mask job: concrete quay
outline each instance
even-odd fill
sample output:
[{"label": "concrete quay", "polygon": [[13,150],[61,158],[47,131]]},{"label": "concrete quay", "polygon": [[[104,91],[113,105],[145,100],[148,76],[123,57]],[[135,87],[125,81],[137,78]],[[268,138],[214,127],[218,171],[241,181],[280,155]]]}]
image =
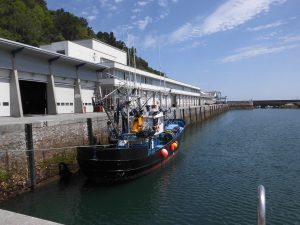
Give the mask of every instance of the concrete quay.
[{"label": "concrete quay", "polygon": [[106,114],[102,112],[103,113],[95,113],[75,114],[68,114],[48,115],[36,115],[20,117],[0,117],[0,127],[6,125],[17,125],[30,123],[37,124],[42,124],[46,123],[50,125],[53,124],[60,123],[64,121],[79,120],[90,118],[96,118],[101,117],[106,118]]},{"label": "concrete quay", "polygon": [[41,219],[13,212],[5,210],[0,209],[0,219],[1,217],[0,225],[59,225],[61,224],[57,223]]}]

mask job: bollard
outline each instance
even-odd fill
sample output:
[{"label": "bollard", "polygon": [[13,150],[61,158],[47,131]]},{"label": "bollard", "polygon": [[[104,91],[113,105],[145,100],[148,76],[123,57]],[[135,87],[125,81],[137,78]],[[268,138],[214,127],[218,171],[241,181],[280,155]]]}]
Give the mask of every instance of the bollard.
[{"label": "bollard", "polygon": [[87,118],[87,123],[88,137],[89,145],[94,145],[95,143],[95,139],[93,133],[92,123],[92,119],[91,118]]},{"label": "bollard", "polygon": [[32,130],[32,124],[25,124],[25,130],[26,146],[26,150],[28,169],[30,184],[30,188],[33,189],[35,188],[36,182],[35,161],[34,158],[33,139]]}]

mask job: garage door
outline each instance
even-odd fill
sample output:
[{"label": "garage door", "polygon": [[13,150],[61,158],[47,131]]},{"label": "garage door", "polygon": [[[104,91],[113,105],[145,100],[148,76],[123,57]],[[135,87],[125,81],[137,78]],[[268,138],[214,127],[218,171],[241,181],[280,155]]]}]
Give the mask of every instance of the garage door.
[{"label": "garage door", "polygon": [[0,77],[0,116],[10,116],[10,85],[9,80],[1,79]]},{"label": "garage door", "polygon": [[82,100],[84,108],[85,108],[86,112],[93,112],[92,98],[94,95],[94,89],[82,89],[81,92],[82,96]]},{"label": "garage door", "polygon": [[65,113],[74,113],[74,87],[72,86],[56,85],[55,90],[57,105],[58,114]]}]

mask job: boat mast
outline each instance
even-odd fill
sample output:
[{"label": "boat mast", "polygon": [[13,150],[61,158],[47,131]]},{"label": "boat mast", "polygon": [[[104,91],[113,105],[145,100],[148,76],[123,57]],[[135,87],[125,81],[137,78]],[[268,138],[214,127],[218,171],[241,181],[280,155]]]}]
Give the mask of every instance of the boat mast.
[{"label": "boat mast", "polygon": [[134,88],[136,88],[137,83],[136,68],[136,53],[135,55],[136,51],[134,47],[133,48],[133,59],[134,63],[133,61],[134,65]]},{"label": "boat mast", "polygon": [[[129,96],[131,92],[131,87],[130,89],[131,83],[131,61],[130,54],[131,56],[130,48],[128,47],[128,66],[129,68],[128,73],[129,77],[127,79],[128,84],[126,100],[125,104],[126,103],[127,119],[127,133],[130,133],[130,129],[129,112],[129,107],[130,101]],[[130,46],[129,41],[129,33],[128,35],[128,45],[129,47]]]}]

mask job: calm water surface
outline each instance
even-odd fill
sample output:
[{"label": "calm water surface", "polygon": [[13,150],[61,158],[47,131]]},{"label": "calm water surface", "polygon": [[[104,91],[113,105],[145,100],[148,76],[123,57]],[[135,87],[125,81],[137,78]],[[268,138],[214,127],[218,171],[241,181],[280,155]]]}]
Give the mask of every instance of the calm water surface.
[{"label": "calm water surface", "polygon": [[256,224],[257,185],[262,184],[266,187],[267,201],[267,224],[300,224],[300,110],[262,110],[230,111],[202,124],[190,125],[181,139],[182,143],[178,157],[163,169],[128,183],[116,186],[94,186],[87,183],[81,175],[74,176],[69,183],[60,183],[56,182],[2,204],[0,208],[6,209],[66,224],[82,225],[97,224],[198,224],[206,225],[214,224]]}]

